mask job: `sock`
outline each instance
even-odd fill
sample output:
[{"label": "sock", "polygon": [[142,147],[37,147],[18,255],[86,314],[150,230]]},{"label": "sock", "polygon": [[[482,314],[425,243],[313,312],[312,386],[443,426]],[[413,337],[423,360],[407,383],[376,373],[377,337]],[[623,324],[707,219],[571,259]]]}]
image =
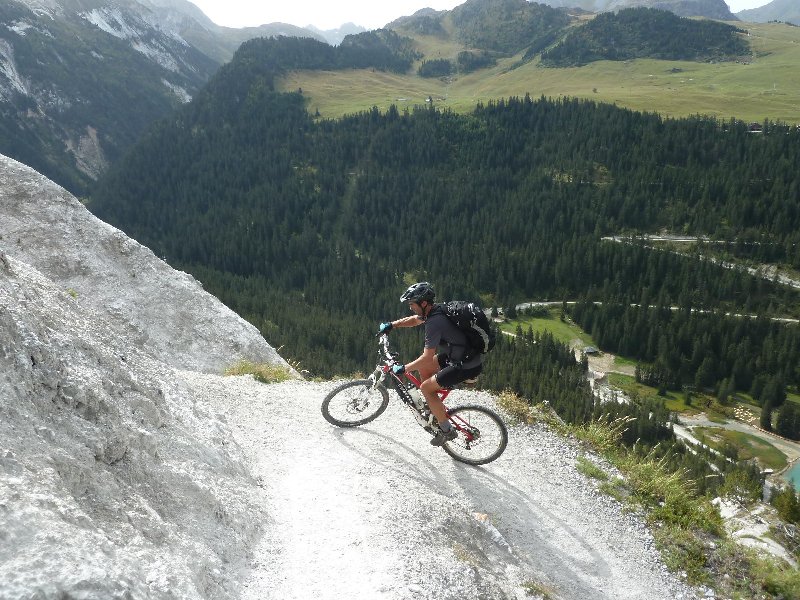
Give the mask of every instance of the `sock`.
[{"label": "sock", "polygon": [[452,425],[449,420],[439,424],[439,428],[444,432],[446,433],[450,431],[452,429]]}]

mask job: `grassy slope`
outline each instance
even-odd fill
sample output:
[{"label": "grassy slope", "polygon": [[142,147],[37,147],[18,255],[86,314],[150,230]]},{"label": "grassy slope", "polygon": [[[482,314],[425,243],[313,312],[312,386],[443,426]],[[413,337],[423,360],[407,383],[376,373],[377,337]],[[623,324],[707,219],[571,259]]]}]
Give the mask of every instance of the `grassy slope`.
[{"label": "grassy slope", "polygon": [[693,430],[693,434],[702,442],[721,452],[726,443],[736,447],[739,453],[738,460],[751,460],[757,457],[761,466],[779,471],[785,468],[788,463],[785,455],[771,444],[760,438],[746,433],[719,428],[705,427],[698,427]]},{"label": "grassy slope", "polygon": [[[454,77],[451,81],[419,78],[416,74],[416,65],[406,76],[362,70],[332,72],[295,72],[284,78],[280,85],[285,91],[301,88],[309,100],[309,109],[327,119],[376,107],[384,110],[394,103],[399,109],[421,105],[430,95],[437,106],[464,112],[471,110],[476,103],[513,96],[582,97],[643,111],[655,111],[671,118],[699,114],[761,122],[764,118],[800,124],[800,27],[773,24],[738,24],[751,32],[750,42],[755,55],[751,64],[724,63],[710,64],[651,60],[647,59],[623,62],[601,61],[577,68],[547,69],[538,67],[536,62],[520,64],[520,56],[500,60],[494,68]],[[428,37],[419,39],[418,44],[427,59],[446,57],[454,58],[462,48],[453,42]]]},{"label": "grassy slope", "polygon": [[550,309],[547,317],[540,316],[536,317],[522,316],[517,319],[501,324],[500,329],[505,332],[514,333],[518,324],[526,332],[530,327],[534,333],[549,332],[556,340],[569,345],[574,340],[580,340],[582,346],[597,346],[590,334],[586,333],[573,323],[562,321],[559,315],[561,309]]}]

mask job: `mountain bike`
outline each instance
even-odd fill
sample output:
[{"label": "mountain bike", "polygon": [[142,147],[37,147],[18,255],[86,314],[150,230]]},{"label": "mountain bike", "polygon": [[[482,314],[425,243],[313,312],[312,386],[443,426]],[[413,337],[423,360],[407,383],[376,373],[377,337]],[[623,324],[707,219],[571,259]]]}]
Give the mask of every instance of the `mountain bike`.
[{"label": "mountain bike", "polygon": [[[325,419],[332,424],[341,427],[355,427],[371,422],[385,411],[389,402],[387,385],[391,385],[402,402],[412,411],[418,424],[433,436],[439,431],[438,424],[419,388],[422,382],[411,373],[403,373],[401,377],[392,372],[392,366],[399,364],[398,353],[391,351],[388,336],[384,334],[379,336],[379,361],[374,371],[368,379],[350,381],[338,386],[324,398],[321,409]],[[500,417],[493,411],[481,405],[465,405],[447,409],[449,420],[458,433],[456,438],[443,444],[443,449],[455,460],[472,465],[483,465],[495,460],[504,452],[508,442],[507,428]],[[443,402],[452,390],[442,389],[437,392]]]}]

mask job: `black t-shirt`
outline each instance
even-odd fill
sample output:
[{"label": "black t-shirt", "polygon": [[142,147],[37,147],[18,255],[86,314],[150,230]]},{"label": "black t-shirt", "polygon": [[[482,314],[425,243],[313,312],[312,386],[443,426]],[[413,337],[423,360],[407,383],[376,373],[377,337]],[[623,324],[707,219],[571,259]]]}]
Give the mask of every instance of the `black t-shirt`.
[{"label": "black t-shirt", "polygon": [[[438,354],[445,354],[450,362],[457,363],[463,360],[468,347],[466,335],[442,312],[433,311],[425,321],[425,349],[435,348]],[[482,363],[482,355],[478,354],[464,362],[463,367],[468,368],[476,366]]]}]

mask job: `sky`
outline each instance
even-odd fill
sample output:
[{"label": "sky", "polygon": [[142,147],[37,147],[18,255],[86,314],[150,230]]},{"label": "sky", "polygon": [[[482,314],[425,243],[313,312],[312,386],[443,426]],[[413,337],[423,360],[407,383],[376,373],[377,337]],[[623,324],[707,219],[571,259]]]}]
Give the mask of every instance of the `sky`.
[{"label": "sky", "polygon": [[466,0],[266,0],[189,0],[196,5],[216,24],[231,27],[255,26],[275,22],[282,22],[302,27],[313,25],[323,30],[338,28],[342,24],[351,22],[370,30],[379,28],[401,16],[408,16],[422,8],[428,7],[438,10],[449,10],[462,3]]},{"label": "sky", "polygon": [[[376,29],[402,16],[408,16],[422,8],[428,7],[438,10],[449,10],[463,3],[465,0],[248,0],[190,0],[196,5],[216,24],[231,27],[255,26],[275,22],[282,22],[302,27],[313,25],[323,30],[334,29],[347,22],[351,22],[371,30]],[[767,4],[771,0],[726,0],[733,13]]]}]

